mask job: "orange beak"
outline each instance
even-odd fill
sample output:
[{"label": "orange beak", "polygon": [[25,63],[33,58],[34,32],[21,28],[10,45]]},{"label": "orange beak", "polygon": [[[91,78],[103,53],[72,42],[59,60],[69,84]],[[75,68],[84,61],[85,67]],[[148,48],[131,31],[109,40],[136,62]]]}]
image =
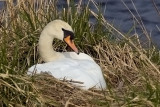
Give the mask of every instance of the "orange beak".
[{"label": "orange beak", "polygon": [[77,48],[74,43],[74,41],[70,39],[70,36],[66,36],[68,37],[64,38],[64,40],[76,53],[79,54],[79,52]]}]

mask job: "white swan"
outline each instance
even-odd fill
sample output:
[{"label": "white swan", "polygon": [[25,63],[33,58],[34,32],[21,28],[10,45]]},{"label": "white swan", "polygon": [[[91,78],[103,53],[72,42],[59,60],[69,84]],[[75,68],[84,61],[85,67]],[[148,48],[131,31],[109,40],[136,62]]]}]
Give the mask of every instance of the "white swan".
[{"label": "white swan", "polygon": [[[86,54],[82,53],[79,53],[78,50],[74,44],[73,40],[74,38],[74,34],[72,29],[70,25],[67,23],[61,20],[55,20],[47,24],[41,34],[39,40],[39,48],[40,54],[42,58],[46,63],[41,64],[37,64],[28,69],[29,73],[31,73],[34,71],[36,71],[36,73],[46,72],[50,72],[55,78],[59,79],[63,79],[65,78],[66,80],[77,81],[82,82],[83,84],[72,82],[72,84],[79,86],[83,89],[88,89],[94,87],[98,89],[104,89],[106,88],[106,84],[100,68],[94,61],[91,57]],[[61,39],[59,40],[63,40],[76,52],[67,52],[59,53],[61,52],[56,52],[53,50],[52,43],[54,38]]]}]

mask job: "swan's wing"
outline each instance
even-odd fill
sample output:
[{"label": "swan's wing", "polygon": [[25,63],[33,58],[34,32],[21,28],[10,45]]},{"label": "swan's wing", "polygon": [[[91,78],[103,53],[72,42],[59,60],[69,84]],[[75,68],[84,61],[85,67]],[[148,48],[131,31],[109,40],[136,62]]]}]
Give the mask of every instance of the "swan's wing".
[{"label": "swan's wing", "polygon": [[86,89],[90,88],[96,85],[96,86],[100,88],[100,87],[105,88],[106,86],[102,73],[100,68],[97,64],[92,61],[88,60],[75,60],[67,58],[66,58],[62,60],[58,60],[54,62],[51,62],[42,64],[38,64],[33,66],[27,71],[32,72],[35,70],[37,73],[44,72],[48,72],[52,74],[55,78],[59,79],[63,79],[76,81],[83,82],[82,86],[84,85]]},{"label": "swan's wing", "polygon": [[74,52],[63,52],[62,54],[67,58],[78,59],[83,60],[87,60],[94,61],[93,58],[88,55],[84,53],[80,53],[78,54]]}]

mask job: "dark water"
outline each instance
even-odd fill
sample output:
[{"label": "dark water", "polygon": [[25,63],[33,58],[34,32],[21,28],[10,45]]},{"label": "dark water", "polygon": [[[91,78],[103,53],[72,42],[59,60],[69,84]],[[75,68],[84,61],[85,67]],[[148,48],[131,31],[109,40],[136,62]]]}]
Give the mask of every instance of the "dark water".
[{"label": "dark water", "polygon": [[[154,6],[152,1],[155,1],[155,3],[159,9],[159,13],[160,11],[160,0],[94,0],[101,5],[100,7],[105,18],[107,20],[123,33],[127,33],[130,29],[134,27],[134,28],[131,34],[133,34],[137,33],[140,37],[140,38],[144,39],[145,36],[144,35],[141,28],[136,22],[136,21],[131,14],[127,8],[124,4],[124,3],[129,7],[130,10],[140,22],[144,24],[145,28],[146,29],[154,44],[156,44],[160,49],[160,14],[156,11],[155,6]],[[59,7],[63,7],[67,6],[65,2],[64,1],[60,1],[59,3]],[[96,9],[95,7],[91,2],[90,6],[91,10],[95,11],[96,13]],[[83,0],[83,3],[81,4],[87,4],[88,2],[88,0]],[[76,0],[74,1],[78,3],[79,0]],[[139,14],[137,14],[136,10],[137,8],[138,13]],[[124,2],[125,3],[121,2],[124,1]],[[95,19],[90,19],[93,20]],[[136,6],[136,9],[135,8]]]},{"label": "dark water", "polygon": [[[160,15],[156,10],[152,2],[153,1],[155,1],[155,3],[157,6],[160,13],[160,0],[128,0],[123,0],[132,12],[137,18],[139,21],[141,20],[145,27],[148,33],[151,37],[153,41],[153,43],[157,44],[157,45],[160,49]],[[124,5],[122,1],[122,0],[95,0],[97,3],[101,5],[101,9],[106,19],[122,32],[126,33],[134,26],[136,21],[135,20],[128,10]],[[132,34],[137,33],[143,38],[144,34],[143,36],[142,31],[139,25],[136,25],[134,31],[133,29]],[[58,6],[60,9],[67,6],[66,2],[65,1],[67,0],[59,0]],[[96,12],[95,6],[91,3],[90,6],[91,9]],[[84,2],[81,4],[87,4],[88,2],[88,0],[81,0]],[[3,7],[3,3],[0,3],[0,7]],[[78,3],[79,0],[73,0],[77,3]],[[137,8],[138,14],[139,12],[140,18],[138,15],[136,11]],[[136,9],[134,8],[133,3],[134,3]],[[90,19],[93,20],[95,19]],[[134,2],[132,3],[132,1]],[[158,29],[159,27],[159,31]]]},{"label": "dark water", "polygon": [[[147,31],[150,35],[154,43],[160,48],[160,29],[157,28],[158,27],[160,28],[160,15],[156,10],[152,2],[152,0],[133,0],[135,6],[137,10],[138,11],[141,18],[139,18],[138,14],[137,14],[135,9],[131,1],[132,0],[124,0],[126,4],[133,13],[137,18],[139,20],[141,19]],[[124,5],[121,0],[102,0],[106,3],[104,7],[105,8],[106,6],[106,10],[104,14],[106,19],[114,23],[114,27],[115,26],[121,30],[121,31],[126,33],[134,25],[134,21],[132,16],[128,10]],[[140,27],[138,25],[136,28],[136,31],[133,31],[133,33],[136,32],[140,35],[143,36],[145,35],[141,35],[142,33],[142,31]],[[156,4],[159,9],[159,13],[160,11],[160,0],[154,0]]]}]

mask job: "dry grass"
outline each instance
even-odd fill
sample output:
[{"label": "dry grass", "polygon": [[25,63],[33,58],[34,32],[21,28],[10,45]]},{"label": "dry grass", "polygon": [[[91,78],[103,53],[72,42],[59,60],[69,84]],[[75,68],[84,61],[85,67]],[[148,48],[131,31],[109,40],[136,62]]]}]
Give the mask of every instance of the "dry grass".
[{"label": "dry grass", "polygon": [[[53,104],[54,106],[58,106],[67,107],[72,105],[73,106],[90,106],[99,105],[96,103],[102,103],[106,104],[104,93],[104,92],[96,90],[88,91],[84,91],[76,87],[75,87],[67,82],[63,81],[60,81],[47,74],[40,74],[35,77],[35,81],[34,82],[36,86],[41,93],[44,99],[48,99],[46,101],[47,104]],[[53,102],[54,100],[54,104]]]},{"label": "dry grass", "polygon": [[[0,29],[0,99],[0,106],[63,106],[67,107],[82,106],[123,106],[121,107],[130,106],[160,106],[160,88],[159,81],[160,83],[159,74],[159,52],[153,46],[148,49],[144,49],[141,45],[139,38],[135,35],[130,37],[127,37],[107,22],[101,14],[97,14],[88,8],[88,6],[83,7],[80,0],[76,7],[68,1],[68,8],[58,11],[56,7],[56,1],[48,2],[44,0],[35,1],[39,7],[36,7],[32,2],[34,1],[25,0],[23,1],[18,1],[17,5],[13,5],[13,1],[7,1],[7,8],[1,12],[1,21],[2,25]],[[93,89],[85,91],[73,86],[67,82],[58,80],[46,74],[31,76],[26,76],[27,68],[34,64],[42,62],[38,54],[37,43],[42,28],[50,21],[55,20],[53,19],[59,18],[64,20],[71,24],[74,29],[76,36],[75,42],[80,50],[88,54],[90,54],[101,67],[107,83],[107,89],[102,91]],[[66,51],[66,45],[58,41],[54,41],[53,48],[58,51]],[[98,20],[93,24],[89,22],[89,16],[93,16]],[[96,2],[91,1],[95,6],[97,8]]]}]

